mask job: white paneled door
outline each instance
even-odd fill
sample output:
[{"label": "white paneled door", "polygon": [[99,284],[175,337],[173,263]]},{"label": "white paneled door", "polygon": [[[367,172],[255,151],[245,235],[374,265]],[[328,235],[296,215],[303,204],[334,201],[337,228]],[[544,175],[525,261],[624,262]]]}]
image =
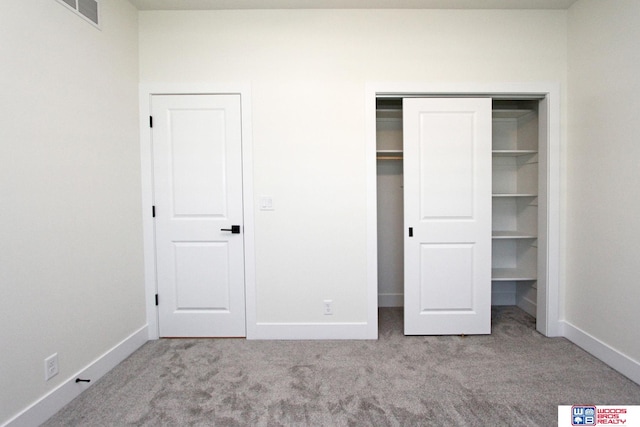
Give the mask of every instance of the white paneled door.
[{"label": "white paneled door", "polygon": [[487,334],[491,333],[491,98],[405,98],[403,104],[405,253],[405,335]]},{"label": "white paneled door", "polygon": [[245,303],[243,243],[241,105],[239,95],[153,95],[151,101],[157,279],[158,296],[159,332],[161,337],[222,337],[245,336]]}]

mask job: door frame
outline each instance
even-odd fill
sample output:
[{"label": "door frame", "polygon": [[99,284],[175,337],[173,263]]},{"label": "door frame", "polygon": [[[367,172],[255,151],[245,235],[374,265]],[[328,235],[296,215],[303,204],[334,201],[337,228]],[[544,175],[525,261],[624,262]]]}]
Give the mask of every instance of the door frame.
[{"label": "door frame", "polygon": [[376,99],[380,97],[487,97],[507,99],[545,99],[547,115],[539,120],[546,120],[547,156],[546,160],[547,198],[547,216],[546,289],[538,289],[539,295],[538,302],[543,304],[544,317],[537,319],[537,330],[548,337],[562,336],[561,321],[560,243],[561,132],[560,121],[560,83],[418,83],[396,82],[376,82],[366,84],[365,95],[366,153],[367,233],[367,321],[371,335],[377,334],[378,317],[377,202],[376,161]]},{"label": "door frame", "polygon": [[251,110],[251,92],[249,83],[195,83],[191,84],[181,83],[140,83],[139,92],[141,175],[142,215],[144,259],[145,302],[148,331],[148,339],[153,340],[159,338],[158,310],[155,301],[157,290],[157,283],[154,222],[151,209],[154,204],[153,183],[153,167],[151,129],[149,124],[151,113],[151,96],[156,95],[240,94],[241,107],[243,215],[244,262],[245,284],[245,313],[246,335],[248,339],[255,335],[256,316],[254,220],[253,205],[253,172]]}]

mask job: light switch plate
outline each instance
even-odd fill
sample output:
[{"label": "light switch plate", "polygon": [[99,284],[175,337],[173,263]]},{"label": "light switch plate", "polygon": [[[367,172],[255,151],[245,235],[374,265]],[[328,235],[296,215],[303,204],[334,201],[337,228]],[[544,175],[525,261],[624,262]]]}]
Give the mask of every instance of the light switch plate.
[{"label": "light switch plate", "polygon": [[270,196],[261,196],[260,199],[260,210],[262,210],[269,211],[274,210],[273,198]]}]

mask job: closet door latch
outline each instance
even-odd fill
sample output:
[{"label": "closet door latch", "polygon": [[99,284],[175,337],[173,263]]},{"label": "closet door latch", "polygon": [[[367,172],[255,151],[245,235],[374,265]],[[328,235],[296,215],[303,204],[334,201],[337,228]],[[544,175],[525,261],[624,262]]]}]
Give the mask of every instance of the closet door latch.
[{"label": "closet door latch", "polygon": [[413,227],[409,227],[409,229],[408,233],[409,237],[413,237]]}]

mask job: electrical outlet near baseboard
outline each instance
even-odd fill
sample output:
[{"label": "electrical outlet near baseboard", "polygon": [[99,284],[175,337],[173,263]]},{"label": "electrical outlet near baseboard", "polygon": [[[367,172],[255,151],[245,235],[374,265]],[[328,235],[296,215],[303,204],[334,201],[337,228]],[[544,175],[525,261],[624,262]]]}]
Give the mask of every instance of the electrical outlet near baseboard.
[{"label": "electrical outlet near baseboard", "polygon": [[46,381],[50,379],[59,373],[58,358],[57,352],[46,358],[44,362],[45,364],[45,379]]},{"label": "electrical outlet near baseboard", "polygon": [[328,299],[323,301],[323,311],[324,315],[333,315],[333,301]]}]

